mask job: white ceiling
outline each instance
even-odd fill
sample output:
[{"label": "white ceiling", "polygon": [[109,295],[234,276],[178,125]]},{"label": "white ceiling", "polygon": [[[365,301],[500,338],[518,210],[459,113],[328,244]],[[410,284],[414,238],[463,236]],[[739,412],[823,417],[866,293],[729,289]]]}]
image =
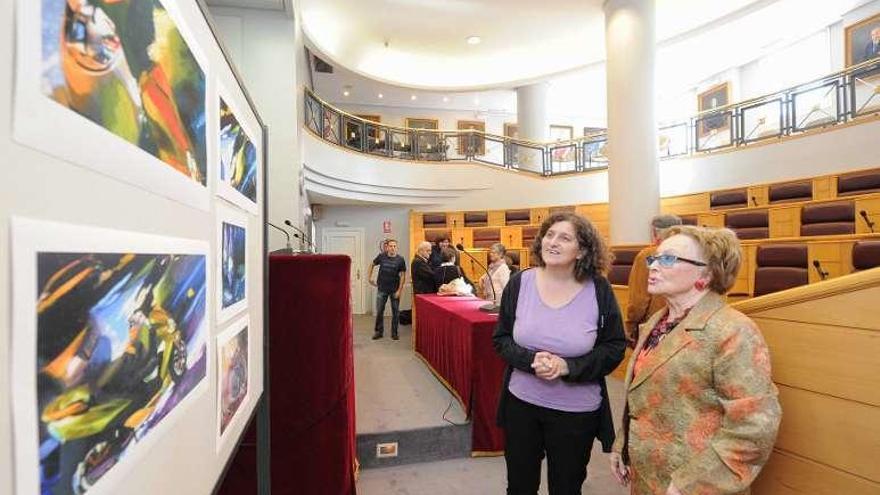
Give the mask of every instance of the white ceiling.
[{"label": "white ceiling", "polygon": [[[421,89],[472,90],[502,85],[511,86],[602,61],[605,55],[603,0],[301,0],[303,29],[312,48],[330,62],[375,80],[397,85]],[[777,0],[657,0],[657,40],[662,42],[771,4]],[[466,37],[476,34],[482,38],[480,45],[467,45]]]},{"label": "white ceiling", "polygon": [[286,11],[290,11],[290,0],[206,0],[206,2],[209,6],[218,7],[228,7],[248,9],[269,10]]}]

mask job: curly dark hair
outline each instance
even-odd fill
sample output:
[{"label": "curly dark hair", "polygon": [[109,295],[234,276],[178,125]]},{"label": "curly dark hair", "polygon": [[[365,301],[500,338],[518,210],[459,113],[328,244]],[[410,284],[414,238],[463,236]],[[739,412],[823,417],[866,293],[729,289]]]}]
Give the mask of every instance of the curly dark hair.
[{"label": "curly dark hair", "polygon": [[541,255],[543,238],[552,225],[564,221],[570,222],[574,227],[578,243],[581,249],[585,253],[576,263],[574,269],[575,280],[582,282],[589,278],[607,273],[613,259],[613,255],[598,231],[592,223],[583,216],[568,212],[559,212],[551,215],[542,223],[531,247],[531,254],[540,267],[544,267],[545,263]]}]

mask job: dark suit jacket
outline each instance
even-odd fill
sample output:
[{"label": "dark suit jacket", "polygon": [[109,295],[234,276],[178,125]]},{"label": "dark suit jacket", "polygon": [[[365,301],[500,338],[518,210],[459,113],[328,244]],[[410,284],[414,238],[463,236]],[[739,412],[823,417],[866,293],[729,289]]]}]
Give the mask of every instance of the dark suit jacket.
[{"label": "dark suit jacket", "polygon": [[411,266],[412,285],[414,294],[432,294],[437,292],[437,288],[434,277],[434,271],[426,260],[417,255],[413,259]]}]

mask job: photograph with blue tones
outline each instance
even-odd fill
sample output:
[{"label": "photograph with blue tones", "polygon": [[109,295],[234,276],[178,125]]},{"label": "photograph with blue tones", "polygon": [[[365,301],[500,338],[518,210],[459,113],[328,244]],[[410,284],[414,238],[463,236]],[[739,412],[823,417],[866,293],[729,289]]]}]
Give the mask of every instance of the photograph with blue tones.
[{"label": "photograph with blue tones", "polygon": [[239,193],[253,203],[257,204],[257,150],[253,142],[230,107],[223,98],[220,98],[220,138],[219,142],[220,164],[220,180]]},{"label": "photograph with blue tones", "polygon": [[244,227],[232,223],[222,222],[222,241],[221,258],[222,268],[221,272],[222,282],[222,308],[227,308],[245,299],[246,277],[246,232]]}]

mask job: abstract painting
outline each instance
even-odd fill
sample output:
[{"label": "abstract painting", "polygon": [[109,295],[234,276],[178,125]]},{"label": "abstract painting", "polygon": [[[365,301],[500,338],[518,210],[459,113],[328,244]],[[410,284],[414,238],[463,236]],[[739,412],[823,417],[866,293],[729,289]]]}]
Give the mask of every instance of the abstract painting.
[{"label": "abstract painting", "polygon": [[[204,380],[207,369],[207,243],[174,240],[152,236],[29,221],[14,220],[14,256],[16,260],[14,315],[14,370],[17,396],[16,409],[19,493],[82,494],[99,484],[104,476],[122,462],[152,449],[144,441],[155,441],[155,429],[167,426],[167,420]],[[60,249],[59,238],[69,245],[73,235],[104,247],[97,249]]]},{"label": "abstract painting", "polygon": [[42,0],[42,19],[43,91],[48,97],[156,157],[176,171],[201,184],[206,185],[205,75],[174,22],[158,0],[79,0]]},{"label": "abstract painting", "polygon": [[223,97],[219,97],[219,117],[220,121],[219,136],[219,163],[220,167],[218,192],[221,196],[254,214],[258,213],[257,204],[259,168],[258,161],[258,150],[254,141],[231,107]]},{"label": "abstract painting", "polygon": [[226,321],[246,307],[247,285],[247,216],[229,207],[218,205],[218,257],[217,261],[218,277],[218,322]]},{"label": "abstract painting", "polygon": [[243,317],[217,337],[218,395],[217,401],[218,411],[218,451],[232,421],[241,407],[247,400],[249,388],[249,341],[248,330],[249,326],[248,317]]}]

